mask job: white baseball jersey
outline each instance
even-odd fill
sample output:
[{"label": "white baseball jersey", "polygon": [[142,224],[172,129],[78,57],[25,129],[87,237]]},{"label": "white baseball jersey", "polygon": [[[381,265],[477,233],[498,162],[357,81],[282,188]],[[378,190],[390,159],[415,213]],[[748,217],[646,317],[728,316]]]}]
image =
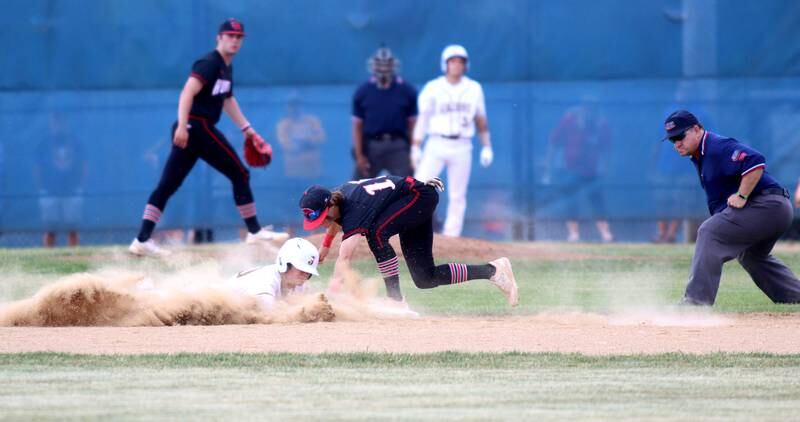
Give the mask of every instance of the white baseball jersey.
[{"label": "white baseball jersey", "polygon": [[[240,272],[230,280],[230,286],[238,292],[255,296],[264,311],[272,308],[276,301],[280,300],[282,296],[281,285],[281,274],[277,265],[269,265]],[[301,293],[306,289],[304,284],[293,289],[292,292]]]},{"label": "white baseball jersey", "polygon": [[483,90],[479,83],[465,76],[455,85],[449,83],[444,75],[427,83],[420,94],[418,100],[419,111],[417,124],[414,131],[414,139],[423,139],[427,134],[427,141],[424,148],[421,161],[415,172],[414,178],[425,181],[438,176],[446,165],[447,171],[448,208],[443,234],[456,237],[461,235],[466,207],[466,195],[471,171],[472,153],[472,138],[475,134],[475,116],[487,117]]},{"label": "white baseball jersey", "polygon": [[428,82],[420,93],[418,99],[418,121],[415,128],[414,139],[422,139],[426,135],[433,136],[458,137],[465,140],[470,140],[475,134],[474,120],[476,116],[487,116],[483,91],[480,83],[465,76],[455,85],[448,82],[444,75]]}]

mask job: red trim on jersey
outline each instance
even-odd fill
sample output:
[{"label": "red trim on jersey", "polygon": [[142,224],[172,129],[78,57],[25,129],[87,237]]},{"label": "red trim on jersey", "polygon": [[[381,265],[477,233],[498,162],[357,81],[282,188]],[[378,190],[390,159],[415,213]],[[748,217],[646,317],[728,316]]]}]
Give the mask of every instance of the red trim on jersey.
[{"label": "red trim on jersey", "polygon": [[223,142],[218,139],[208,126],[206,119],[198,119],[201,120],[205,129],[209,134],[219,145],[235,162],[239,168],[241,172],[245,177],[245,180],[249,182],[249,177],[247,169],[243,165],[239,159],[236,153],[230,150]]},{"label": "red trim on jersey", "polygon": [[[418,199],[420,195],[419,191],[412,188],[411,191],[415,193],[414,198],[405,206],[396,212],[391,216],[380,226],[376,232],[376,238],[378,242],[378,247],[383,247],[382,241],[380,237],[380,233],[385,227],[389,223],[394,219],[414,205]],[[406,178],[407,182],[411,183],[414,179],[410,176]]]},{"label": "red trim on jersey", "polygon": [[193,77],[200,81],[204,86],[205,84],[206,86],[207,82],[200,74],[195,72],[191,72],[190,77]]}]

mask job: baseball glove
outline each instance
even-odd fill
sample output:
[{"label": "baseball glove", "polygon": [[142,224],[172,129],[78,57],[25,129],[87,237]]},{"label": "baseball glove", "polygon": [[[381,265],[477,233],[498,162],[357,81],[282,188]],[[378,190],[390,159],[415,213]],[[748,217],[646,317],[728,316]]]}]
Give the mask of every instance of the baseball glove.
[{"label": "baseball glove", "polygon": [[270,164],[272,157],[272,146],[264,140],[260,135],[256,134],[245,139],[244,144],[244,154],[245,160],[251,167],[264,167]]}]

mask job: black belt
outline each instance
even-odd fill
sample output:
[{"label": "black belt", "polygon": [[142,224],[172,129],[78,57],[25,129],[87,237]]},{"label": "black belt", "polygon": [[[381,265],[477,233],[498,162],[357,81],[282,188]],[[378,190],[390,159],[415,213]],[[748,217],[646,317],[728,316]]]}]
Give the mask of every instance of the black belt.
[{"label": "black belt", "polygon": [[457,135],[452,135],[436,134],[431,135],[437,137],[453,140],[461,139],[461,135],[455,134]]},{"label": "black belt", "polygon": [[781,195],[788,199],[790,196],[788,190],[784,188],[768,188],[762,190],[758,193],[759,197],[761,195]]},{"label": "black belt", "polygon": [[371,135],[366,135],[365,138],[370,141],[391,141],[399,139],[404,141],[407,137],[403,134],[389,133],[381,133],[383,134]]}]

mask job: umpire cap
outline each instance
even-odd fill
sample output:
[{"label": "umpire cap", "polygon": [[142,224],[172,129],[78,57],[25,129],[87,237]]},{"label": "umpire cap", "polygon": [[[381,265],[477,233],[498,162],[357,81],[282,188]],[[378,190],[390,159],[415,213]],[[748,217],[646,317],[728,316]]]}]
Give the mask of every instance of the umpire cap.
[{"label": "umpire cap", "polygon": [[698,119],[691,113],[685,110],[677,110],[668,116],[665,121],[665,127],[666,135],[662,140],[662,141],[681,134],[699,123]]}]

